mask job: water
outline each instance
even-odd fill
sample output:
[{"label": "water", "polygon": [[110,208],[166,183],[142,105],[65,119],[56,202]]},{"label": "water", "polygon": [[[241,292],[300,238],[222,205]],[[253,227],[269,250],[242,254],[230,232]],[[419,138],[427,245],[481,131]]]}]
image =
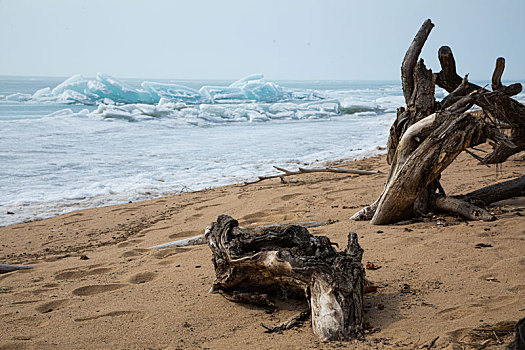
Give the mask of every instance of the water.
[{"label": "water", "polygon": [[[80,209],[147,199],[169,194],[220,186],[275,173],[273,165],[293,169],[306,165],[325,165],[329,161],[355,159],[380,153],[376,146],[385,146],[389,128],[395,116],[395,108],[404,104],[399,82],[297,81],[271,81],[280,93],[272,102],[228,99],[198,103],[162,100],[150,104],[132,103],[124,104],[101,97],[96,101],[83,104],[66,99],[33,94],[43,88],[57,86],[64,78],[26,78],[0,77],[0,202],[0,226],[47,217]],[[227,87],[232,81],[186,81],[165,81],[161,83],[182,85],[197,90],[206,85]],[[122,82],[140,90],[141,81],[130,79]]]}]

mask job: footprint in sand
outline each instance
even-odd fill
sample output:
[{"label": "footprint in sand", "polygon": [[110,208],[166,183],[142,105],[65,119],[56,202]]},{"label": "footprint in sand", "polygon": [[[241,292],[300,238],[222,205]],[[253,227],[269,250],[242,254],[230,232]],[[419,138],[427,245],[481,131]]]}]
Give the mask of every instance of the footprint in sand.
[{"label": "footprint in sand", "polygon": [[77,279],[89,276],[101,274],[106,273],[112,270],[111,268],[96,268],[98,269],[78,270],[68,271],[60,273],[56,275],[55,274],[55,279],[60,280]]},{"label": "footprint in sand", "polygon": [[143,273],[139,273],[135,275],[129,279],[129,282],[133,284],[140,284],[152,281],[156,276],[157,274],[153,272],[145,272]]},{"label": "footprint in sand", "polygon": [[69,302],[69,300],[65,299],[61,299],[63,300],[56,300],[49,302],[43,304],[37,307],[36,310],[37,311],[41,313],[48,313],[56,310],[63,306]]},{"label": "footprint in sand", "polygon": [[90,285],[78,288],[72,291],[73,294],[79,296],[89,296],[102,293],[113,291],[124,287],[128,285],[125,284],[108,284],[104,285]]},{"label": "footprint in sand", "polygon": [[170,235],[168,236],[170,239],[174,239],[184,237],[190,237],[198,235],[203,232],[191,231],[181,231],[183,232],[178,232]]},{"label": "footprint in sand", "polygon": [[166,230],[171,228],[171,226],[163,226],[161,227],[151,227],[141,230],[140,233],[142,236],[146,234],[151,232],[156,231]]},{"label": "footprint in sand", "polygon": [[143,242],[143,240],[141,239],[134,239],[126,241],[118,244],[117,247],[122,248],[137,244]]},{"label": "footprint in sand", "polygon": [[210,204],[208,205],[200,206],[194,209],[194,211],[200,211],[207,208],[220,206],[222,204]]},{"label": "footprint in sand", "polygon": [[455,306],[455,307],[446,308],[442,310],[438,311],[438,314],[447,314],[455,311],[459,309],[459,306]]},{"label": "footprint in sand", "polygon": [[79,318],[74,319],[75,322],[82,322],[87,321],[94,320],[105,317],[115,317],[128,315],[132,316],[132,319],[144,318],[144,316],[142,312],[138,311],[113,311],[103,314],[89,317]]},{"label": "footprint in sand", "polygon": [[525,295],[525,285],[523,284],[519,284],[521,285],[516,285],[512,287],[508,288],[508,291],[515,293],[519,295]]},{"label": "footprint in sand", "polygon": [[259,211],[261,212],[257,212],[250,214],[249,214],[241,218],[240,221],[242,221],[246,223],[254,223],[267,216],[269,214],[263,211]]},{"label": "footprint in sand", "polygon": [[49,288],[36,288],[38,289],[34,289],[27,292],[32,294],[30,295],[37,296],[43,294],[47,294],[51,291],[50,290]]},{"label": "footprint in sand", "polygon": [[128,258],[133,257],[140,256],[149,251],[148,249],[143,249],[137,248],[125,252],[120,256],[123,258]]},{"label": "footprint in sand", "polygon": [[294,193],[292,194],[284,195],[280,197],[280,200],[285,201],[289,200],[302,195],[302,193]]},{"label": "footprint in sand", "polygon": [[159,250],[158,252],[155,252],[153,256],[158,259],[164,259],[173,255],[184,252],[187,252],[193,249],[191,248],[186,247],[182,248],[171,248]]}]

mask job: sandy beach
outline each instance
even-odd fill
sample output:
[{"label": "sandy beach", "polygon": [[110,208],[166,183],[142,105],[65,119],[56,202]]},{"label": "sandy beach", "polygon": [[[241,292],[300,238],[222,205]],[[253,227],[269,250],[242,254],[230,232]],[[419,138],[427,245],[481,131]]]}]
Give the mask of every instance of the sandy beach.
[{"label": "sandy beach", "polygon": [[[229,186],[146,201],[73,212],[49,219],[0,228],[0,263],[34,265],[34,269],[0,275],[0,349],[259,349],[297,349],[345,347],[353,349],[416,349],[433,343],[434,349],[498,349],[513,338],[512,334],[474,331],[489,327],[505,327],[525,316],[525,200],[521,197],[497,203],[492,209],[500,219],[492,222],[468,222],[458,217],[437,215],[422,221],[380,226],[347,220],[353,213],[375,200],[381,192],[386,175],[307,174],[295,177],[297,183],[282,184],[278,178],[243,187]],[[266,334],[260,323],[276,324],[299,312],[302,302],[278,302],[279,310],[272,315],[255,306],[232,303],[217,294],[208,294],[214,275],[210,250],[206,245],[152,251],[151,246],[203,233],[206,226],[223,213],[233,216],[244,226],[315,221],[329,224],[309,229],[312,234],[327,236],[341,247],[346,246],[347,232],[357,232],[364,251],[363,263],[371,262],[381,268],[367,271],[367,278],[379,289],[365,295],[365,317],[368,327],[364,341],[320,343],[313,334],[309,324],[278,334]],[[442,183],[448,194],[459,194],[525,174],[523,157],[515,156],[500,167],[479,166],[475,159],[463,154],[443,173]],[[349,168],[388,171],[384,155],[340,165]]]}]

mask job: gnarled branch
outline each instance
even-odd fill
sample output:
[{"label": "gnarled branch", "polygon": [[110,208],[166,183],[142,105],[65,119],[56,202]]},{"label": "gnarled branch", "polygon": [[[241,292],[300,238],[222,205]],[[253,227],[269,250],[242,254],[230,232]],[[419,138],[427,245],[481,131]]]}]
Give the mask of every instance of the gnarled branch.
[{"label": "gnarled branch", "polygon": [[363,315],[364,270],[361,261],[363,250],[359,247],[356,233],[349,233],[347,250],[336,252],[328,238],[323,236],[312,236],[305,228],[298,226],[290,226],[280,229],[272,229],[262,232],[254,233],[238,227],[238,222],[229,216],[221,214],[205,236],[212,251],[216,277],[211,290],[230,297],[238,293],[245,295],[255,295],[270,294],[283,290],[294,295],[304,295],[308,301],[312,317],[312,327],[315,334],[322,340],[342,340],[355,338],[362,331]]}]

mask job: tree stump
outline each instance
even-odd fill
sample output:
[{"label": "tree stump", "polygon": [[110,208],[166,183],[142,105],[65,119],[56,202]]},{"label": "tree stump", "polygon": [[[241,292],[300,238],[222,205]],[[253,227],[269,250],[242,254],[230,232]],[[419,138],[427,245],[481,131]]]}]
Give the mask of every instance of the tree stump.
[{"label": "tree stump", "polygon": [[[452,212],[473,220],[495,220],[494,216],[486,210],[466,201],[473,197],[457,198],[446,197],[440,182],[441,173],[465,150],[483,164],[503,162],[510,156],[525,149],[525,106],[509,97],[520,92],[522,88],[520,83],[504,86],[501,82],[505,61],[498,57],[492,79],[492,92],[469,82],[466,75],[463,79],[456,73],[455,60],[449,47],[441,47],[438,54],[442,70],[436,74],[426,68],[422,59],[418,59],[424,44],[434,26],[430,20],[426,20],[415,36],[402,62],[401,79],[406,106],[398,108],[397,117],[392,126],[387,144],[387,162],[392,165],[383,193],[374,203],[354,214],[350,219],[359,220],[371,220],[372,224],[381,225],[394,223],[427,212],[431,209]],[[485,198],[508,198],[525,191],[524,181],[517,181],[505,187],[505,196],[494,193],[504,187],[490,188],[481,192]],[[483,158],[468,150],[491,139],[494,146],[493,151]],[[450,93],[442,101],[435,101],[435,83]],[[505,128],[510,128],[510,139],[501,131]],[[469,111],[476,104],[481,110]]]},{"label": "tree stump", "polygon": [[363,295],[365,274],[361,261],[363,251],[358,243],[357,234],[351,232],[348,236],[348,247],[343,251],[336,251],[327,236],[312,236],[305,227],[292,225],[286,227],[268,228],[261,232],[240,228],[236,220],[226,215],[221,215],[207,230],[205,237],[212,252],[216,276],[211,292],[219,292],[228,299],[237,302],[246,302],[273,307],[269,296],[281,293],[304,296],[310,307],[313,332],[323,341],[353,339],[361,333],[363,324]]}]

